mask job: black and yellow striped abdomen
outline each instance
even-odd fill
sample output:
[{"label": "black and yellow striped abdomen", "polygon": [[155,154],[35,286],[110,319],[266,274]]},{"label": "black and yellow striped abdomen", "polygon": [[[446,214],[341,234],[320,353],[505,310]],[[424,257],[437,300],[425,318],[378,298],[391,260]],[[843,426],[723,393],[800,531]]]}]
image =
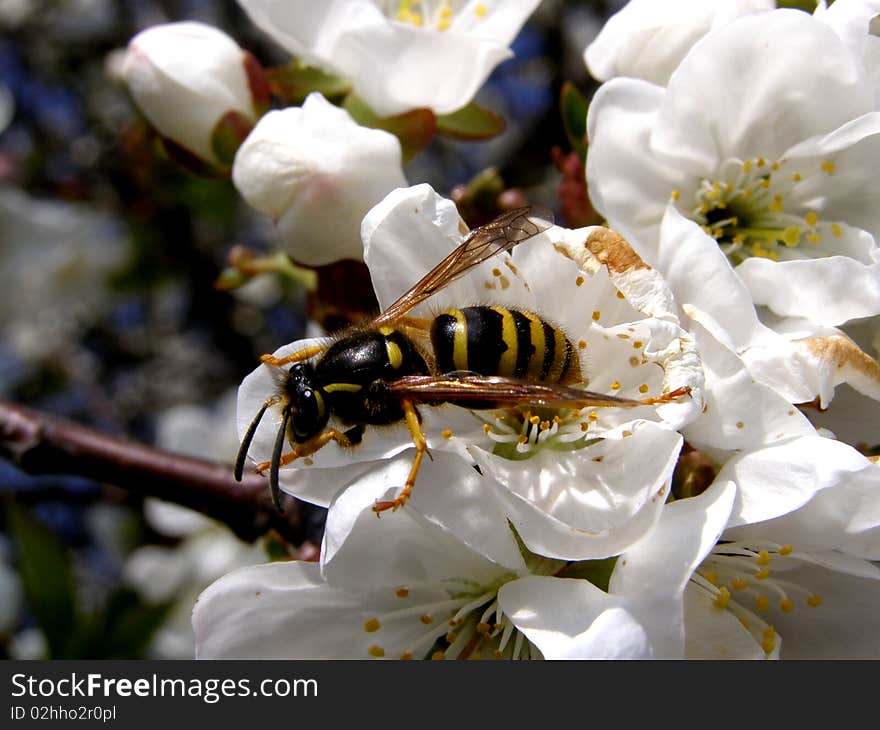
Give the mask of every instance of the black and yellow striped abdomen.
[{"label": "black and yellow striped abdomen", "polygon": [[432,324],[431,335],[438,370],[443,373],[459,371],[468,371],[483,375],[496,375],[528,380],[555,383],[571,379],[579,374],[576,350],[561,330],[533,313],[496,306],[476,306],[448,310],[437,316]]}]

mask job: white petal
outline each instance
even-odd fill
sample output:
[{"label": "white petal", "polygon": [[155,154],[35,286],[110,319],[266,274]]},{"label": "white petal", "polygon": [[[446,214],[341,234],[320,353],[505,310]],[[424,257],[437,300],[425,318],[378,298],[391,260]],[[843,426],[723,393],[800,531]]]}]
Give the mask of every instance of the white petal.
[{"label": "white petal", "polygon": [[731,527],[763,521],[784,515],[806,504],[818,492],[844,483],[848,480],[867,476],[877,467],[848,445],[818,436],[805,436],[779,442],[764,448],[744,453],[727,462],[717,476],[717,480],[731,480],[738,485],[737,498],[730,521]]},{"label": "white petal", "polygon": [[[704,38],[697,43],[670,79],[652,140],[653,148],[702,178],[717,167],[718,162],[729,158],[746,159],[759,155],[777,160],[793,142],[828,131],[872,109],[873,94],[853,56],[831,29],[800,11],[785,9],[744,16]],[[802,59],[814,59],[805,72]]]},{"label": "white petal", "polygon": [[545,450],[524,461],[512,461],[478,450],[473,453],[483,473],[508,488],[498,490],[508,516],[529,549],[545,556],[576,560],[602,558],[618,554],[646,533],[656,521],[662,508],[682,439],[677,433],[648,422],[634,423],[632,436],[607,438],[591,447],[570,452]]},{"label": "white petal", "polygon": [[745,659],[754,660],[767,658],[764,651],[734,614],[715,605],[713,596],[693,584],[688,584],[684,593],[685,656],[689,659]]},{"label": "white petal", "polygon": [[538,576],[528,576],[504,585],[499,592],[499,604],[520,631],[540,649],[545,659],[629,659],[652,658],[644,630],[621,599],[606,593],[584,580],[566,579]]},{"label": "white petal", "polygon": [[370,647],[381,647],[389,658],[396,658],[408,651],[418,656],[429,649],[434,640],[426,637],[417,617],[402,617],[383,623],[379,631],[369,632],[364,624],[379,615],[417,603],[443,600],[447,594],[440,588],[421,587],[411,591],[407,599],[400,598],[395,591],[399,584],[385,588],[378,586],[366,594],[335,589],[320,581],[318,564],[293,561],[244,568],[226,575],[204,591],[197,601],[193,613],[197,658],[328,659],[370,658]]},{"label": "white petal", "polygon": [[618,561],[612,574],[609,589],[611,593],[625,597],[629,600],[634,615],[645,628],[655,657],[678,658],[684,654],[684,617],[682,599],[685,587],[694,571],[717,542],[730,514],[735,492],[733,485],[717,482],[698,497],[674,501],[666,506],[654,528],[638,542],[628,548]]},{"label": "white petal", "polygon": [[781,316],[806,317],[820,325],[835,326],[851,320],[880,313],[880,264],[866,265],[849,257],[832,256],[825,258],[775,262],[768,259],[752,257],[737,267],[737,273],[748,288],[756,304],[765,305]]},{"label": "white petal", "polygon": [[[524,569],[522,556],[495,497],[475,469],[457,457],[435,452],[433,460],[423,462],[412,497],[402,509],[377,516],[371,509],[376,499],[396,496],[388,488],[400,489],[406,478],[413,459],[408,452],[373,469],[346,487],[332,503],[327,517],[322,552],[322,564],[329,582],[350,587],[389,583],[399,580],[415,581],[452,576],[467,576],[487,584],[505,569],[520,571]],[[426,519],[445,528],[427,527]]]}]

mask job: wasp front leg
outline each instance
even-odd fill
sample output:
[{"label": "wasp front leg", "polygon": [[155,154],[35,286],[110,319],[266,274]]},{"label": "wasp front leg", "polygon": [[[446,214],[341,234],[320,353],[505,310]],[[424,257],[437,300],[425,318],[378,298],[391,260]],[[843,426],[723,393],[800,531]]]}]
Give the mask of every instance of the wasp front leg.
[{"label": "wasp front leg", "polygon": [[289,355],[281,357],[276,357],[273,355],[265,354],[261,356],[261,362],[268,365],[279,367],[292,363],[305,361],[323,352],[327,349],[325,345],[315,345],[298,351]]},{"label": "wasp front leg", "polygon": [[379,516],[381,512],[389,510],[395,511],[406,503],[412,492],[423,457],[428,452],[425,437],[420,424],[418,412],[411,401],[404,399],[401,403],[404,413],[405,421],[416,450],[415,456],[403,489],[394,500],[378,501],[373,505],[373,510]]},{"label": "wasp front leg", "polygon": [[317,452],[329,442],[334,441],[344,447],[351,447],[360,442],[363,432],[363,426],[357,426],[344,432],[334,429],[329,429],[298,445],[288,453],[281,453],[290,411],[286,411],[277,437],[272,459],[257,465],[255,471],[260,474],[269,469],[269,483],[271,496],[276,509],[282,512],[281,499],[281,492],[279,484],[279,468],[285,466],[300,458],[306,457]]}]

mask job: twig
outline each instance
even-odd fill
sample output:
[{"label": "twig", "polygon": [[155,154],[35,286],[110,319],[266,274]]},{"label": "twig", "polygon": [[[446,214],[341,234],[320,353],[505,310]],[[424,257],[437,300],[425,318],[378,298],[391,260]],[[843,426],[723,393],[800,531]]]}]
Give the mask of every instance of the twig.
[{"label": "twig", "polygon": [[192,508],[226,524],[243,540],[252,541],[273,528],[290,544],[300,545],[305,538],[302,510],[293,498],[285,496],[284,514],[277,512],[272,504],[266,480],[254,474],[245,476],[241,483],[234,481],[232,466],[163,451],[132,441],[101,433],[68,420],[0,400],[0,456],[8,458],[26,472],[32,474],[64,474],[81,476],[120,487],[145,496],[152,496]]}]

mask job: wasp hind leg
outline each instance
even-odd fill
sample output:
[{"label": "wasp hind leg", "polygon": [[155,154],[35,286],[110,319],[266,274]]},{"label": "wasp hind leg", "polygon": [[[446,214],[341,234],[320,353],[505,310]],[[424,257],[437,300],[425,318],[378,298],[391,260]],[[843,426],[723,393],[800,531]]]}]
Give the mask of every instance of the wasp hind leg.
[{"label": "wasp hind leg", "polygon": [[411,468],[402,490],[394,500],[378,501],[372,506],[378,517],[382,512],[389,510],[395,511],[406,503],[411,495],[424,454],[428,453],[426,440],[419,421],[419,416],[412,402],[404,399],[401,404],[404,411],[405,421],[416,450]]}]

